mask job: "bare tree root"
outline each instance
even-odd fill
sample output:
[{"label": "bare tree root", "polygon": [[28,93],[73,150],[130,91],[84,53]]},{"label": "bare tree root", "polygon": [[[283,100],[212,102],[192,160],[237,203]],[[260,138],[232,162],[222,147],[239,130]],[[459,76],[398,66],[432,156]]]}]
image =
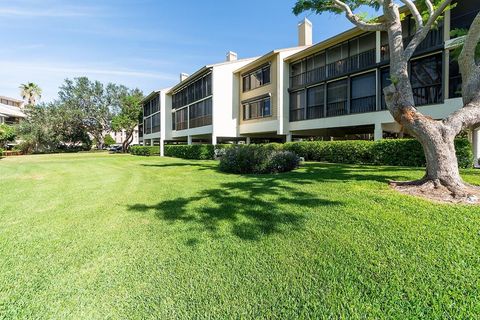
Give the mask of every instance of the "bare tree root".
[{"label": "bare tree root", "polygon": [[445,181],[442,181],[438,179],[429,179],[424,177],[423,179],[412,181],[390,181],[389,184],[393,189],[405,194],[411,195],[431,200],[436,202],[449,203],[480,204],[480,188],[465,183]]}]

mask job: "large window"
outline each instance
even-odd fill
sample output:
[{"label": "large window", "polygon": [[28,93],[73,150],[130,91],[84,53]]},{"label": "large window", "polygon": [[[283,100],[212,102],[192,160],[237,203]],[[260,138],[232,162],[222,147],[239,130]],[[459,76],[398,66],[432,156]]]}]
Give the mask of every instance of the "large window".
[{"label": "large window", "polygon": [[152,125],[152,133],[154,133],[159,132],[161,127],[160,120],[160,113],[156,113],[151,117]]},{"label": "large window", "polygon": [[243,120],[247,120],[268,117],[270,117],[272,114],[270,97],[268,97],[257,100],[246,103],[243,103],[242,107],[243,109]]},{"label": "large window", "polygon": [[307,89],[307,119],[311,119],[320,118],[324,117],[324,104],[325,100],[324,91],[324,85],[320,85]]},{"label": "large window", "polygon": [[411,61],[410,74],[411,81],[415,103],[417,106],[422,105],[433,104],[442,102],[443,97],[442,92],[442,57],[439,53],[438,55],[431,56]]},{"label": "large window", "polygon": [[461,97],[462,91],[461,93],[462,87],[462,81],[461,74],[459,68],[458,62],[455,60],[450,56],[449,69],[449,98]]},{"label": "large window", "polygon": [[347,79],[343,80],[337,81],[327,84],[327,117],[343,115],[347,113]]},{"label": "large window", "polygon": [[242,76],[243,92],[251,90],[267,84],[270,83],[270,65],[268,65],[260,68],[254,71]]},{"label": "large window", "polygon": [[172,95],[172,107],[175,109],[180,108],[187,105],[199,100],[206,98],[212,94],[212,74],[210,73],[192,82],[182,89]]},{"label": "large window", "polygon": [[188,129],[188,108],[184,108],[175,112],[175,129],[178,130],[183,130]]},{"label": "large window", "polygon": [[203,100],[190,106],[189,109],[189,128],[193,128],[212,124],[212,101],[210,97],[209,99]]},{"label": "large window", "polygon": [[359,113],[375,111],[376,107],[376,72],[371,72],[366,74],[365,74],[354,77],[351,78],[351,104],[350,113]]},{"label": "large window", "polygon": [[290,121],[295,121],[304,120],[305,118],[305,104],[306,106],[305,99],[305,90],[302,90],[290,93]]}]

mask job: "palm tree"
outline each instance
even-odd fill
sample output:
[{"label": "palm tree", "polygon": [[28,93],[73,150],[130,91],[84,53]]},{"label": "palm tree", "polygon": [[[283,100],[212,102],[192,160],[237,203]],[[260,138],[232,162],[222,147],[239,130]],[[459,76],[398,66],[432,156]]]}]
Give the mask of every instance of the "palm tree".
[{"label": "palm tree", "polygon": [[28,104],[31,105],[35,105],[36,101],[41,98],[42,90],[37,84],[30,82],[31,83],[22,84],[20,85],[21,93],[20,93],[24,100],[27,100]]}]

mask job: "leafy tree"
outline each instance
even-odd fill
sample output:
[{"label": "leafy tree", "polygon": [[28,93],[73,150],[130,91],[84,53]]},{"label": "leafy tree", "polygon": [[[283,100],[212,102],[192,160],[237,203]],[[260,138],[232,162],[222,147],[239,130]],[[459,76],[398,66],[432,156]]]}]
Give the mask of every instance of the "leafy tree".
[{"label": "leafy tree", "polygon": [[59,95],[59,103],[75,111],[82,120],[83,125],[87,132],[98,141],[98,148],[102,150],[104,143],[104,132],[110,131],[111,120],[113,116],[120,108],[121,98],[130,92],[125,86],[117,85],[110,83],[105,86],[100,81],[91,81],[85,77],[81,77],[70,80],[68,78],[60,88]]},{"label": "leafy tree", "polygon": [[112,137],[110,134],[107,134],[104,138],[104,145],[108,147],[109,146],[115,144],[116,142]]},{"label": "leafy tree", "polygon": [[14,141],[16,136],[16,132],[14,127],[6,124],[0,124],[0,148],[1,148],[5,147],[8,142]]},{"label": "leafy tree", "polygon": [[[404,45],[402,34],[402,27],[401,20],[405,17],[400,12],[398,4],[393,0],[298,0],[293,9],[294,14],[299,14],[304,11],[312,11],[318,14],[329,12],[337,14],[344,14],[349,21],[362,30],[367,31],[382,31],[388,34],[390,50],[390,71],[392,82],[390,86],[384,89],[387,107],[393,117],[404,129],[408,133],[416,138],[422,145],[426,155],[427,163],[425,176],[419,181],[406,182],[394,184],[412,190],[421,190],[429,194],[444,190],[453,197],[468,201],[470,195],[479,194],[479,190],[465,183],[460,176],[454,146],[454,139],[462,130],[476,128],[480,123],[480,67],[475,58],[475,51],[480,39],[480,13],[475,18],[465,39],[463,47],[459,57],[459,65],[462,77],[462,86],[463,108],[455,112],[444,119],[436,120],[422,114],[416,109],[409,73],[408,63],[416,49],[435,25],[445,10],[450,8],[452,0],[420,0],[415,2],[411,0],[401,0],[411,14],[416,24],[416,32],[412,39]],[[369,21],[355,12],[361,5],[383,10],[383,17]]]},{"label": "leafy tree", "polygon": [[38,85],[32,82],[28,82],[30,83],[22,84],[20,85],[21,95],[23,99],[27,101],[27,104],[31,105],[35,105],[37,101],[37,100],[41,98],[42,90]]},{"label": "leafy tree", "polygon": [[133,135],[135,128],[138,124],[142,116],[142,104],[143,96],[142,92],[137,89],[126,96],[122,97],[120,105],[120,111],[117,115],[113,117],[112,122],[112,129],[115,131],[120,131],[125,130],[126,134],[126,138],[122,143],[122,148],[123,152],[127,152],[129,146],[133,140]]}]

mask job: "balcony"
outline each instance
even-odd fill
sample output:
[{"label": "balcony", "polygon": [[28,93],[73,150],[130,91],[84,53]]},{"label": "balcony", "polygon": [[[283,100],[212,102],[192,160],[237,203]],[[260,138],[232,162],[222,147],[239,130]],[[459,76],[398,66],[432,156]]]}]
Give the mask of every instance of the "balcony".
[{"label": "balcony", "polygon": [[375,64],[376,49],[372,49],[356,55],[331,63],[327,65],[328,75],[329,78],[336,77],[352,72],[376,65]]},{"label": "balcony", "polygon": [[376,110],[376,96],[374,95],[372,96],[364,97],[351,100],[350,111],[350,113],[354,114],[355,113],[360,113],[371,112]]},{"label": "balcony", "polygon": [[443,103],[442,84],[435,84],[433,85],[425,86],[413,88],[413,92],[415,104],[417,106],[433,104]]},{"label": "balcony", "polygon": [[376,49],[372,49],[356,55],[336,61],[325,66],[319,67],[290,77],[290,87],[293,88],[320,82],[330,78],[336,77],[350,73],[376,65]]},{"label": "balcony", "polygon": [[327,117],[332,117],[339,116],[347,114],[347,108],[346,110],[347,102],[348,101],[342,101],[340,102],[328,103],[327,106]]},{"label": "balcony", "polygon": [[205,126],[213,124],[212,123],[212,115],[205,115],[207,116],[203,116],[195,118],[191,118],[189,122],[189,128],[193,128]]},{"label": "balcony", "polygon": [[188,123],[187,121],[184,121],[180,122],[176,122],[176,123],[175,127],[177,131],[181,130],[185,130],[188,129]]},{"label": "balcony", "polygon": [[[441,26],[437,29],[433,29],[429,32],[424,40],[420,44],[416,49],[415,53],[419,53],[423,52],[428,51],[442,45],[443,43],[443,26]],[[381,60],[386,61],[390,59],[389,45],[385,44],[381,46]],[[403,38],[404,48],[408,45],[413,38],[413,35]]]},{"label": "balcony", "polygon": [[299,109],[294,109],[290,110],[290,122],[297,121],[305,120],[305,109],[303,108],[297,108]]},{"label": "balcony", "polygon": [[324,116],[324,106],[322,105],[318,105],[320,106],[313,106],[307,107],[307,119],[314,119],[323,118]]}]

